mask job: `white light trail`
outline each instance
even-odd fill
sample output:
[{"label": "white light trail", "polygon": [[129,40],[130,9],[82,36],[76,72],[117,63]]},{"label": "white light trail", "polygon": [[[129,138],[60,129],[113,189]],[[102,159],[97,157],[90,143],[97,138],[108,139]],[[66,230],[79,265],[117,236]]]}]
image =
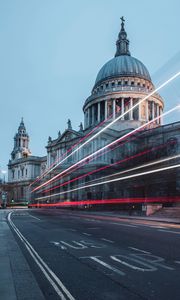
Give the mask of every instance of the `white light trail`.
[{"label": "white light trail", "polygon": [[68,193],[87,188],[93,187],[95,186],[107,184],[113,182],[121,181],[126,180],[131,178],[135,178],[141,176],[142,176],[159,172],[166,171],[172,169],[179,168],[180,166],[180,164],[176,164],[178,165],[175,165],[167,167],[167,166],[162,168],[151,170],[148,171],[135,174],[126,176],[105,181],[92,184],[86,185],[62,192],[51,195],[46,196],[42,197],[35,198],[35,200],[43,200],[44,198],[48,198],[57,196]]},{"label": "white light trail", "polygon": [[150,124],[154,122],[160,118],[165,116],[174,111],[180,108],[180,104],[175,107],[164,113],[160,116],[158,116],[150,121],[144,124],[121,137],[99,149],[72,165],[63,171],[53,177],[44,183],[37,187],[32,190],[32,192],[33,192],[50,183],[68,171],[75,167],[81,163],[86,161],[86,160],[91,158],[95,155],[99,153],[109,147],[126,138],[136,132],[144,128]]},{"label": "white light trail", "polygon": [[116,118],[111,122],[108,124],[98,132],[91,137],[81,145],[73,151],[63,159],[59,162],[52,168],[46,173],[46,175],[50,173],[53,170],[59,165],[61,164],[71,156],[78,151],[88,143],[98,136],[108,128],[110,127],[116,122],[127,114],[132,110],[137,107],[144,101],[146,100],[157,92],[172,81],[180,75],[180,72],[177,72],[176,74],[171,77],[162,84],[157,88],[142,99],[131,108]]},{"label": "white light trail", "polygon": [[101,180],[107,178],[122,174],[128,173],[140,169],[158,164],[168,161],[175,159],[180,158],[180,154],[178,155],[177,155],[163,159],[142,165],[126,170],[119,172],[117,172],[113,174],[101,177],[102,178],[98,178],[88,181],[88,183],[89,183]]}]

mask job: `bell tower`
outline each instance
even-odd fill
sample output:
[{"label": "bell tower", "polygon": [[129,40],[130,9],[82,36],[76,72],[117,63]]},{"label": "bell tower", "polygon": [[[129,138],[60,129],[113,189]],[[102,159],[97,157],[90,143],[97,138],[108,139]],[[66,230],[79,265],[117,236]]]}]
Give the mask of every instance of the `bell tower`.
[{"label": "bell tower", "polygon": [[27,157],[31,155],[31,152],[29,148],[29,135],[27,134],[23,119],[22,117],[20,124],[18,128],[18,132],[15,134],[14,139],[14,146],[13,150],[11,154],[11,159],[13,160],[21,158],[23,158]]}]

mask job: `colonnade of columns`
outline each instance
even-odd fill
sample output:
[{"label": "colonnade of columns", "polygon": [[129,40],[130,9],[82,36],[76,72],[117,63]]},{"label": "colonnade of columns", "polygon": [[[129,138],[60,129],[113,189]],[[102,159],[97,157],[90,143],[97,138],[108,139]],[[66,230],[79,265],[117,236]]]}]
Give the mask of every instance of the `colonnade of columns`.
[{"label": "colonnade of columns", "polygon": [[[163,110],[162,106],[161,106],[153,101],[147,101],[146,104],[146,121],[152,120],[157,117],[161,116],[163,112]],[[157,125],[162,123],[162,118],[160,118],[156,120]]]},{"label": "colonnade of columns", "polygon": [[[136,98],[118,98],[120,99],[115,99],[105,100],[91,105],[85,112],[85,128],[87,128],[109,118],[111,118],[115,119],[117,115],[121,114],[122,115],[128,110],[130,109],[130,111],[127,115],[123,116],[122,116],[121,120],[143,120],[148,121],[155,118],[156,117],[160,116],[162,113],[162,107],[158,104],[157,104],[153,101],[149,101],[147,100],[145,104],[145,117],[143,118],[141,114],[141,105],[138,105],[133,111],[132,107],[140,100]],[[156,122],[159,124],[161,123],[160,119]]]}]

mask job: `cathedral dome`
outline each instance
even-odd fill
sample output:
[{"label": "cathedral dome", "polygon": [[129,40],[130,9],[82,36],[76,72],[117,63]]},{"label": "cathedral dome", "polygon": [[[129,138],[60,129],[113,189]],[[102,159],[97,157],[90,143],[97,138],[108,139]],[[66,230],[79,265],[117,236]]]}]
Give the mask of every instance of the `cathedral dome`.
[{"label": "cathedral dome", "polygon": [[141,78],[147,80],[151,81],[151,78],[147,69],[142,62],[135,58],[129,55],[118,55],[120,56],[116,56],[105,64],[100,70],[98,74],[95,83],[95,87],[103,81],[110,79],[115,78],[122,76],[133,76]]}]

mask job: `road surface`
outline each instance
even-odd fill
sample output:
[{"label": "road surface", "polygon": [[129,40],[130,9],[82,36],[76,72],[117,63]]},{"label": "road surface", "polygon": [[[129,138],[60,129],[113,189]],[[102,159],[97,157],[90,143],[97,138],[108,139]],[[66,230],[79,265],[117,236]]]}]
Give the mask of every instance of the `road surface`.
[{"label": "road surface", "polygon": [[89,212],[57,209],[29,209],[25,210],[17,210],[10,213],[8,219],[13,232],[46,299],[51,300],[62,299],[91,300],[117,300],[121,299],[136,300],[136,299],[173,300],[180,300],[180,225],[176,224],[169,224],[161,222],[120,218],[117,216],[107,216],[100,212],[93,213]]}]

